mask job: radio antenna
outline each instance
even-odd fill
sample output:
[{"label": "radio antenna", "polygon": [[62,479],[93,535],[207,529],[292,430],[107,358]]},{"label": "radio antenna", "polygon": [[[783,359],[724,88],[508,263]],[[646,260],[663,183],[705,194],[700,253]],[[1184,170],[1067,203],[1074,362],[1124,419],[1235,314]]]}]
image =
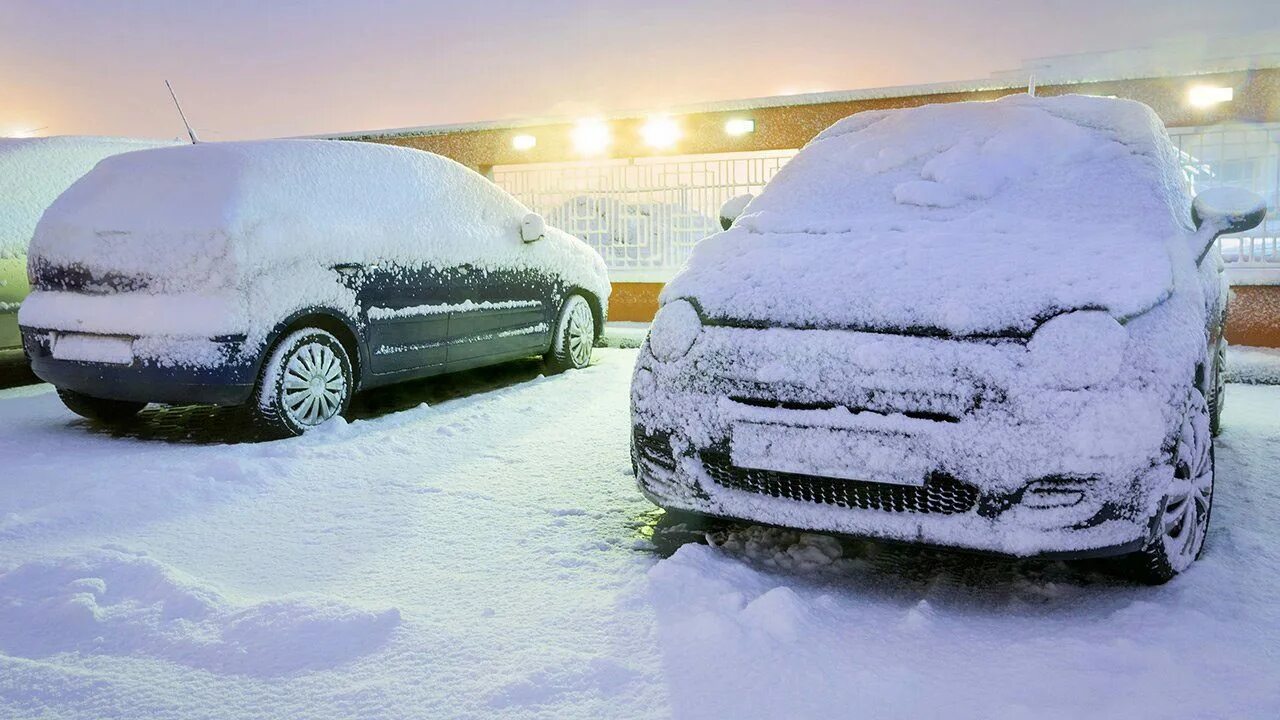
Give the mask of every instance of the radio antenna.
[{"label": "radio antenna", "polygon": [[165,84],[168,90],[186,129],[192,144],[197,144],[200,142],[195,132],[190,125],[171,85],[168,80],[165,80]]}]

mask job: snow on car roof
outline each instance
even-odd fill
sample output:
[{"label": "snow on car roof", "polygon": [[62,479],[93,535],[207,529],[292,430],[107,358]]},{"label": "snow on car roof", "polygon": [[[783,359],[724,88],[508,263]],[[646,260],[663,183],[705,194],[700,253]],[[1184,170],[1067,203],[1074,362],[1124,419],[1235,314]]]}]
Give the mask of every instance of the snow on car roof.
[{"label": "snow on car roof", "polygon": [[1145,310],[1165,295],[1171,286],[1170,247],[1189,230],[1189,200],[1177,156],[1157,116],[1144,105],[1131,101],[1081,96],[1041,98],[1018,94],[995,101],[928,105],[911,109],[858,113],[831,126],[805,147],[746,208],[732,229],[700,243],[685,270],[665,289],[664,298],[695,297],[709,316],[800,326],[851,326],[886,329],[927,328],[960,335],[1029,330],[1039,318],[1067,309],[1100,306],[1121,317]]},{"label": "snow on car roof", "polygon": [[0,258],[23,255],[42,214],[58,195],[105,157],[121,153],[164,146],[165,141],[124,138],[80,136],[56,136],[35,138],[0,138],[0,218]]},{"label": "snow on car roof", "polygon": [[[421,151],[371,143],[309,140],[279,140],[198,144],[122,156],[105,161],[56,201],[37,230],[31,253],[51,262],[74,262],[95,270],[173,278],[197,259],[212,266],[239,263],[267,267],[304,257],[321,262],[372,262],[403,257],[425,262],[442,255],[468,262],[519,252],[518,221],[528,210],[515,199],[473,171],[449,159]],[[500,247],[494,231],[509,228]]]}]

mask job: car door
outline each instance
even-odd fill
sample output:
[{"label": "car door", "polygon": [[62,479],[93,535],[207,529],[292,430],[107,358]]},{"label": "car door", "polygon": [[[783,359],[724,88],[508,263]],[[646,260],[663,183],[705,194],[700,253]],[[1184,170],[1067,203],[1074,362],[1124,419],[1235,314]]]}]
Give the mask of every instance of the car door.
[{"label": "car door", "polygon": [[410,374],[441,366],[445,363],[450,309],[448,269],[430,265],[412,266],[405,263],[383,263],[375,266],[363,266],[356,268],[360,305],[368,328],[370,369],[375,375]]},{"label": "car door", "polygon": [[[471,264],[461,267],[452,288],[449,329],[450,341],[446,360],[451,365],[469,365],[540,353],[546,349],[550,335],[551,299],[553,290],[551,278],[545,272],[524,268],[517,269],[496,267],[482,268]],[[519,237],[514,237],[512,243],[520,243]]]}]

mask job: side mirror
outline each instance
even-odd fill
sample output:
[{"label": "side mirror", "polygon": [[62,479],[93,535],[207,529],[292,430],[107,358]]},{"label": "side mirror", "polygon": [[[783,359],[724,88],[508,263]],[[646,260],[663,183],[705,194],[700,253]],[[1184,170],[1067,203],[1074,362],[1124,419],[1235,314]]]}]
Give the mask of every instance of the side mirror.
[{"label": "side mirror", "polygon": [[1243,232],[1255,228],[1265,219],[1267,212],[1266,201],[1256,193],[1239,188],[1229,187],[1220,187],[1207,190],[1197,195],[1192,204],[1192,220],[1198,231],[1197,240],[1205,243],[1197,255],[1197,263],[1203,260],[1218,237],[1223,234]]},{"label": "side mirror", "polygon": [[754,196],[749,193],[733,197],[724,203],[721,208],[719,214],[719,218],[722,229],[727,230],[731,227],[732,223],[741,215]]},{"label": "side mirror", "polygon": [[545,221],[542,216],[536,213],[528,213],[522,218],[520,228],[521,239],[526,243],[531,243],[544,237],[546,233],[546,226]]}]

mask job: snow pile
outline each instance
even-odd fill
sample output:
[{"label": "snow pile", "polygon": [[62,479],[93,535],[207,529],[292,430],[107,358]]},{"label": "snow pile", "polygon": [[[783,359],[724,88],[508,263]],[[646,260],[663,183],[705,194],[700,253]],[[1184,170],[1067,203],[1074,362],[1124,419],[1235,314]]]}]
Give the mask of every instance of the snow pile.
[{"label": "snow pile", "polygon": [[38,221],[45,210],[61,193],[104,158],[122,153],[159,147],[168,144],[160,141],[118,138],[75,136],[16,139],[0,138],[0,224],[0,259],[25,255]]},{"label": "snow pile", "polygon": [[698,245],[685,271],[664,289],[663,301],[694,297],[710,317],[806,326],[837,326],[879,329],[930,328],[961,335],[1030,330],[1037,320],[1066,308],[1103,308],[1120,318],[1146,310],[1168,293],[1172,282],[1168,246],[1188,233],[1190,204],[1175,152],[1156,114],[1137,102],[1079,96],[1036,98],[1018,95],[991,102],[954,103],[856,114],[823,131],[781,170],[732,228]]},{"label": "snow pile", "polygon": [[[607,302],[610,288],[602,259],[584,243],[553,229],[542,241],[522,243],[518,228],[528,209],[483,177],[455,162],[421,151],[374,144],[327,141],[263,141],[201,144],[121,156],[105,162],[59,197],[39,225],[31,246],[32,267],[81,266],[101,282],[108,276],[128,277],[131,291],[154,299],[142,318],[165,318],[172,303],[195,297],[217,312],[185,318],[190,335],[201,336],[233,326],[257,342],[291,312],[306,307],[330,305],[358,319],[355,294],[331,268],[340,263],[409,267],[470,265],[480,270],[503,270],[556,275]],[[80,313],[86,299],[76,294],[36,291],[19,312],[23,325],[60,328],[55,324]],[[126,330],[97,326],[100,333]]]},{"label": "snow pile", "polygon": [[1228,358],[1226,366],[1226,380],[1230,382],[1259,384],[1280,384],[1280,349],[1243,346],[1231,346],[1228,351]]},{"label": "snow pile", "polygon": [[234,605],[210,588],[191,584],[143,554],[107,549],[85,555],[30,562],[0,573],[0,650],[10,655],[37,659],[64,652],[72,652],[162,658],[210,671],[270,676],[335,666],[377,649],[400,622],[398,610],[366,611],[324,598],[285,598],[244,606]]}]

